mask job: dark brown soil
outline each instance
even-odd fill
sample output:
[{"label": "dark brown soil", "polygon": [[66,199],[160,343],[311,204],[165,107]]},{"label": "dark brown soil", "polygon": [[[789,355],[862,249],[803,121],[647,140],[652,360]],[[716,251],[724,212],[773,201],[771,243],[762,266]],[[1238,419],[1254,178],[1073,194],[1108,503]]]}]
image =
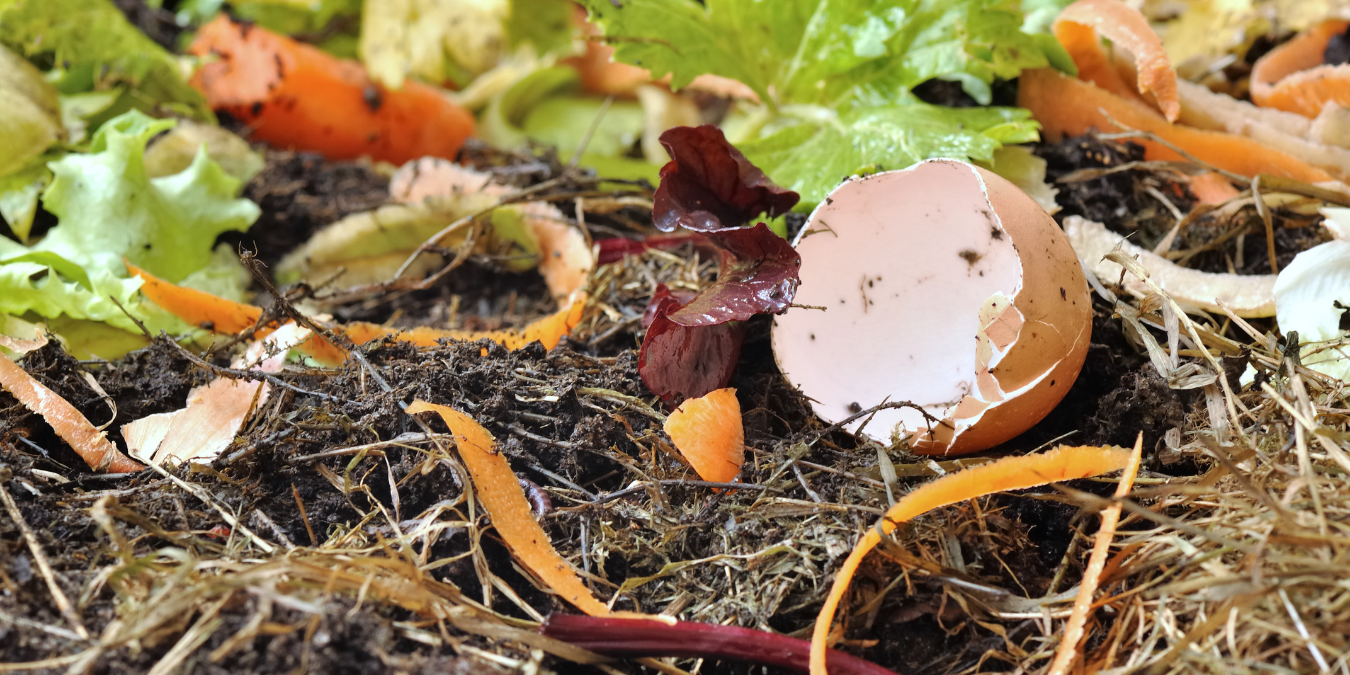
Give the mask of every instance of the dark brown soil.
[{"label": "dark brown soil", "polygon": [[[384,509],[399,523],[461,495],[460,481],[448,463],[431,460],[427,443],[382,446],[377,454],[312,457],[317,453],[384,441],[421,429],[399,406],[417,397],[468,411],[492,432],[516,471],[551,494],[555,509],[541,520],[560,553],[577,560],[583,531],[606,542],[590,571],[612,583],[657,574],[670,562],[755,553],[786,542],[808,553],[787,572],[765,578],[782,587],[771,596],[717,566],[699,566],[645,584],[621,596],[617,608],[659,613],[680,593],[691,596],[702,620],[764,626],[799,635],[810,626],[842,552],[875,517],[854,511],[822,524],[812,517],[761,515],[756,501],[768,493],[779,499],[884,506],[886,492],[866,482],[828,471],[781,472],[795,446],[817,440],[801,460],[850,474],[879,479],[875,451],[841,431],[824,435],[805,398],[785,383],[771,358],[768,317],[753,319],[735,379],[753,459],[741,479],[778,491],[720,493],[676,483],[602,500],[636,481],[689,479],[687,468],[662,449],[658,420],[584,391],[600,389],[653,401],[636,372],[636,330],[623,330],[591,347],[567,341],[549,353],[537,345],[513,352],[490,343],[456,343],[425,351],[389,341],[362,348],[368,368],[352,360],[335,373],[297,369],[281,374],[288,385],[246,423],[246,432],[209,467],[182,468],[177,477],[201,487],[269,540],[307,546],[358,526],[367,542],[395,536],[385,519],[361,516]],[[68,595],[78,597],[100,570],[114,563],[116,553],[90,507],[110,495],[115,524],[139,558],[172,547],[199,557],[225,556],[221,513],[153,473],[109,479],[93,476],[42,420],[0,393],[0,470],[11,473],[4,485],[38,535]],[[275,673],[306,666],[310,672],[468,672],[485,662],[458,660],[452,648],[413,641],[402,626],[419,617],[388,605],[333,595],[315,615],[280,606],[271,609],[276,634],[260,635],[215,663],[205,657],[256,614],[258,596],[241,593],[221,610],[221,625],[191,660],[194,672]],[[1074,444],[1129,444],[1141,429],[1150,449],[1197,404],[1164,385],[1100,303],[1084,371],[1061,404],[1040,425],[989,454],[1022,453],[1059,438]],[[914,551],[960,550],[963,577],[1032,597],[1048,590],[1076,528],[1092,532],[1076,507],[1020,494],[980,500],[978,520],[964,507],[937,514],[904,540]],[[974,667],[1006,644],[946,597],[941,578],[918,574],[882,601],[869,625],[851,625],[848,638],[880,642],[853,650],[898,672],[936,675]],[[365,167],[275,151],[246,193],[263,205],[264,219],[247,235],[264,260],[275,260],[326,223],[384,202],[384,180]],[[112,412],[78,372],[91,372],[118,406],[109,436],[120,445],[120,424],[182,406],[189,388],[210,378],[167,345],[159,342],[114,363],[81,365],[52,345],[24,360],[24,367],[100,425]],[[431,291],[350,300],[331,308],[341,320],[397,321],[401,325],[442,322],[457,295],[461,325],[492,329],[550,309],[538,274],[510,274],[481,260],[457,269]],[[0,518],[0,611],[48,626],[64,625],[14,523]],[[0,662],[27,661],[74,653],[76,644],[30,626],[0,623]],[[187,616],[159,639],[103,656],[96,672],[143,673],[168,651],[192,619]],[[489,568],[535,609],[569,611],[516,572],[509,552],[490,534],[481,541]],[[548,156],[511,160],[482,149],[475,163],[527,182],[545,179],[559,168]],[[85,598],[81,615],[95,636],[113,619],[120,596],[106,585]],[[480,599],[485,589],[468,558],[436,569],[433,577]],[[876,555],[859,576],[858,588],[882,588],[903,568]],[[471,549],[461,528],[447,532],[425,553],[433,560],[455,558]],[[1127,211],[1147,199],[1128,192],[1137,182],[1113,179],[1098,187]],[[601,229],[641,231],[646,225],[627,212],[595,219]],[[1004,623],[1015,644],[1036,634],[1035,622]],[[498,592],[491,607],[504,615],[528,618]],[[749,673],[745,666],[707,663],[703,673]],[[1085,208],[1092,200],[1068,190],[1065,203]],[[1085,148],[1063,170],[1092,165]],[[494,643],[456,633],[455,638],[491,651]],[[567,673],[585,670],[551,658],[544,663]],[[1109,486],[1079,481],[1074,488],[1101,492]],[[633,663],[620,663],[622,672],[647,672]],[[982,669],[1010,667],[995,656]],[[894,451],[896,463],[919,461]],[[1058,588],[1076,583],[1072,570]],[[641,299],[624,312],[642,312]]]}]

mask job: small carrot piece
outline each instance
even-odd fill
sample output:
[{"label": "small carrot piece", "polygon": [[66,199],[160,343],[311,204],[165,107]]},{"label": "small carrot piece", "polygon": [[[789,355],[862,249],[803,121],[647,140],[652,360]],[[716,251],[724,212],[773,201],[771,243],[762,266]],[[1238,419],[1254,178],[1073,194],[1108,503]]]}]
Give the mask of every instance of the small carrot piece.
[{"label": "small carrot piece", "polygon": [[95,471],[109,471],[115,473],[125,473],[141,471],[144,466],[120,453],[114,444],[65,399],[40,383],[9,358],[0,354],[0,385],[31,411],[42,416],[58,435]]},{"label": "small carrot piece", "polygon": [[[1111,541],[1114,536],[1122,509],[1120,504],[1113,504],[1101,512],[1102,522],[1097,534],[1087,568],[1083,575],[1071,614],[1066,624],[1060,644],[1048,675],[1066,675],[1073,660],[1087,620],[1091,612],[1094,595],[1106,564]],[[1141,463],[1143,436],[1141,431],[1114,494],[1117,499],[1125,497],[1132,488]]]},{"label": "small carrot piece", "polygon": [[223,14],[200,29],[188,52],[199,57],[215,56],[217,60],[204,62],[190,82],[203,93],[212,107],[228,113],[253,129],[252,138],[277,146],[317,152],[329,159],[352,159],[365,156],[398,164],[427,155],[453,159],[464,141],[475,129],[472,115],[431,87],[411,81],[394,92],[372,81],[357,62],[338,59],[318,49],[252,25],[235,23]]},{"label": "small carrot piece", "polygon": [[134,277],[138,276],[144,281],[139,291],[155,304],[187,323],[216,333],[235,334],[254,326],[263,314],[261,308],[228,300],[199,290],[183,287],[161,279],[124,260],[128,273]]},{"label": "small carrot piece", "polygon": [[1332,37],[1345,33],[1350,21],[1327,21],[1281,45],[1259,58],[1254,65],[1250,79],[1251,98],[1257,105],[1293,112],[1312,118],[1317,117],[1326,105],[1334,103],[1343,107],[1350,107],[1350,66],[1324,64],[1324,53]]},{"label": "small carrot piece", "polygon": [[434,410],[448,426],[455,439],[460,455],[474,482],[477,497],[488,513],[496,530],[522,564],[564,599],[582,611],[593,616],[611,615],[609,608],[594,597],[569,563],[560,556],[532,514],[531,508],[517,478],[504,456],[495,450],[495,440],[489,432],[470,417],[451,407],[415,400],[405,411],[411,415]]},{"label": "small carrot piece", "polygon": [[1098,41],[1098,35],[1105,37],[1134,56],[1138,75],[1137,86],[1140,93],[1151,93],[1167,121],[1175,121],[1180,113],[1176,74],[1158,37],[1141,13],[1118,0],[1078,0],[1064,9],[1057,18],[1053,27],[1056,37],[1073,57],[1081,78],[1095,83],[1106,90],[1121,94],[1129,91],[1118,73],[1109,63]]},{"label": "small carrot piece", "polygon": [[705,481],[726,483],[734,481],[740,473],[744,460],[744,436],[740,405],[733,387],[713,391],[701,397],[685,400],[665,421],[664,428],[683,457],[688,460],[700,477]]},{"label": "small carrot piece", "polygon": [[1035,487],[1055,482],[1097,475],[1125,468],[1130,460],[1130,452],[1119,448],[1082,446],[1078,447],[1062,446],[1042,454],[1005,458],[950,474],[919,487],[892,506],[877,524],[863,535],[835,577],[832,587],[817,618],[813,633],[810,664],[811,675],[827,675],[826,663],[827,643],[837,609],[864,557],[900,524],[934,509],[998,492]]},{"label": "small carrot piece", "polygon": [[1192,193],[1200,203],[1214,205],[1223,203],[1237,197],[1240,193],[1228,180],[1218,173],[1207,171],[1187,178],[1187,185]]},{"label": "small carrot piece", "polygon": [[[1311,183],[1333,180],[1329,174],[1294,157],[1246,138],[1224,133],[1170,124],[1154,110],[1141,102],[1116,95],[1089,82],[1084,82],[1050,69],[1034,69],[1023,72],[1019,82],[1018,105],[1031,110],[1036,120],[1041,123],[1046,139],[1055,142],[1066,136],[1083,134],[1093,129],[1112,131],[1118,130],[1112,119],[1135,130],[1151,132],[1203,161],[1219,168],[1252,177],[1260,173],[1269,173]],[[1145,159],[1179,161],[1185,159],[1173,150],[1149,140],[1137,139],[1145,149]]]},{"label": "small carrot piece", "polygon": [[439,340],[446,339],[464,341],[490,340],[512,350],[519,349],[537,340],[547,349],[552,349],[566,335],[579,324],[585,307],[586,293],[580,292],[574,294],[567,306],[518,330],[478,331],[450,330],[420,327],[404,331],[364,322],[351,323],[343,329],[344,334],[356,344],[362,344],[386,336],[393,336],[396,340],[408,342],[424,347],[436,346]]}]

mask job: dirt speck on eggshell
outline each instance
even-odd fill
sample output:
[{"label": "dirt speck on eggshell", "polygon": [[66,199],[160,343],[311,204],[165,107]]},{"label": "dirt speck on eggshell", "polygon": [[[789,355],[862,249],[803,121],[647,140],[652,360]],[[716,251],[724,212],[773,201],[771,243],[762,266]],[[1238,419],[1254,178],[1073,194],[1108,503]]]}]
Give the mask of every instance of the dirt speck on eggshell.
[{"label": "dirt speck on eggshell", "polygon": [[773,331],[774,354],[784,375],[810,399],[817,414],[831,423],[886,401],[912,401],[938,421],[909,408],[879,410],[862,431],[879,441],[889,443],[895,430],[907,436],[916,453],[963,455],[1013,439],[1048,414],[1074,383],[1086,355],[1092,325],[1089,289],[1076,256],[1065,235],[1045,211],[1013,183],[982,169],[956,160],[930,160],[906,169],[853,178],[840,185],[813,213],[794,245],[803,259],[797,305],[825,306],[825,310],[799,308],[779,317]]}]

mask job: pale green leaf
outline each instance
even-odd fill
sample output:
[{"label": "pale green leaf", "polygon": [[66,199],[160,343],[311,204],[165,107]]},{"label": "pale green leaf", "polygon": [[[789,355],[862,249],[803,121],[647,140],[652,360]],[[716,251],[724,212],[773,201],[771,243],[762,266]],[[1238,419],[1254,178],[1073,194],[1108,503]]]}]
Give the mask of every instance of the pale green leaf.
[{"label": "pale green leaf", "polygon": [[815,205],[843,180],[853,175],[903,168],[925,159],[940,157],[989,160],[1002,144],[1035,141],[1038,127],[1026,110],[1007,108],[948,108],[917,103],[857,108],[835,119],[815,119],[788,126],[762,139],[741,144],[739,149],[778,183],[801,194],[803,206]]}]

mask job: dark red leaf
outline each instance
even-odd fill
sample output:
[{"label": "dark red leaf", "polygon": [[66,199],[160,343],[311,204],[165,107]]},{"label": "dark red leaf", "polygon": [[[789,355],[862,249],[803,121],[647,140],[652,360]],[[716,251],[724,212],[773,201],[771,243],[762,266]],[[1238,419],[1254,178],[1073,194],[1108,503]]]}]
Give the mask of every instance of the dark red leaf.
[{"label": "dark red leaf", "polygon": [[[655,657],[664,656],[726,660],[779,667],[790,672],[809,673],[809,641],[747,628],[678,621],[671,624],[655,620],[552,614],[540,628],[542,634],[603,655],[618,657]],[[830,648],[826,658],[827,668],[833,675],[894,675],[893,671]]]},{"label": "dark red leaf", "polygon": [[659,140],[672,158],[660,171],[661,181],[654,198],[653,218],[657,229],[670,232],[680,227],[703,232],[741,226],[766,212],[771,218],[789,212],[799,200],[799,195],[776,185],[727,141],[722,131],[712,124],[696,127],[674,127],[664,132]]},{"label": "dark red leaf", "polygon": [[759,313],[782,313],[789,307],[799,284],[800,257],[788,242],[761,223],[753,228],[735,228],[706,233],[706,237],[720,248],[722,257],[718,280],[695,298],[669,314],[670,321],[686,326],[707,326],[730,321],[744,321]]},{"label": "dark red leaf", "polygon": [[649,389],[674,409],[687,398],[695,398],[724,387],[729,382],[739,358],[744,335],[744,323],[733,322],[691,327],[681,325],[669,319],[668,314],[680,307],[680,301],[669,293],[663,284],[645,313],[652,317],[640,350],[638,370]]}]

